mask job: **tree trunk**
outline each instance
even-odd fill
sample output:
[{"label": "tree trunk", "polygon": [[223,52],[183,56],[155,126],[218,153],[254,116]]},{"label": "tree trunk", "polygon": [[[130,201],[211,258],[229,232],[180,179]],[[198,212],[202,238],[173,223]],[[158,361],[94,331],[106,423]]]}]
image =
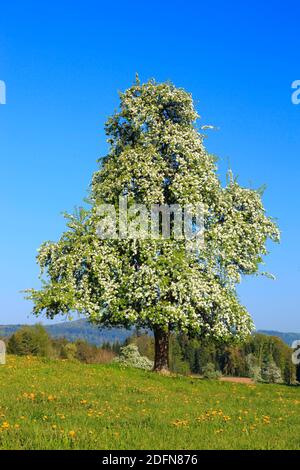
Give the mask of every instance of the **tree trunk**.
[{"label": "tree trunk", "polygon": [[169,371],[169,338],[170,332],[156,326],[154,329],[155,347],[155,354],[154,371]]}]

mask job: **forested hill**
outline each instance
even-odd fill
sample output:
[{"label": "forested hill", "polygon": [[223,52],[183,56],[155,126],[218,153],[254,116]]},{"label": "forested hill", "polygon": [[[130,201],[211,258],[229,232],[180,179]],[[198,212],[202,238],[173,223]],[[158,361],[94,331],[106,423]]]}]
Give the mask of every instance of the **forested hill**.
[{"label": "forested hill", "polygon": [[299,341],[300,339],[300,333],[295,333],[289,332],[291,333],[285,333],[276,331],[268,330],[258,330],[258,332],[267,335],[272,336],[276,336],[280,338],[287,344],[290,346],[291,346],[294,341]]},{"label": "forested hill", "polygon": [[[52,337],[64,337],[70,341],[75,341],[82,338],[92,344],[100,345],[104,342],[110,342],[112,343],[117,341],[122,342],[129,336],[132,334],[132,330],[127,330],[123,328],[99,328],[90,324],[85,320],[75,320],[77,321],[72,321],[60,323],[56,323],[52,325],[45,325],[45,328]],[[263,334],[280,337],[284,342],[290,346],[294,340],[300,340],[300,333],[284,333],[276,331],[262,330],[258,330],[258,332]],[[7,337],[22,327],[24,325],[0,325],[0,337]]]},{"label": "forested hill", "polygon": [[[60,323],[56,323],[52,325],[43,325],[50,335],[52,337],[64,337],[69,341],[75,341],[82,338],[91,344],[100,345],[105,342],[109,342],[113,343],[118,341],[123,342],[128,336],[132,335],[132,331],[121,328],[101,328],[90,324],[85,320],[77,320],[75,321],[71,321]],[[0,325],[0,337],[8,337],[23,326],[19,324],[20,325]]]}]

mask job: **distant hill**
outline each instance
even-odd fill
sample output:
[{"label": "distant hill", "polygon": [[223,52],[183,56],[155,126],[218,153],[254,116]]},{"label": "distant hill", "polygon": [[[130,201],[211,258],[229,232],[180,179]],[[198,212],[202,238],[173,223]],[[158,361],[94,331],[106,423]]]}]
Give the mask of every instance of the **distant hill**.
[{"label": "distant hill", "polygon": [[[100,328],[89,323],[85,320],[77,320],[75,321],[71,321],[49,325],[44,325],[50,336],[55,338],[60,337],[64,337],[69,341],[74,341],[81,339],[88,341],[90,344],[94,344],[98,346],[105,342],[113,343],[117,341],[122,342],[131,335],[133,330],[127,330],[123,328]],[[18,324],[20,325],[0,325],[0,337],[8,337],[25,325]]]},{"label": "distant hill", "polygon": [[300,340],[300,333],[285,333],[276,331],[268,330],[258,330],[258,333],[264,334],[270,336],[275,336],[281,338],[287,345],[291,346],[294,340],[295,341]]},{"label": "distant hill", "polygon": [[[117,341],[122,342],[133,333],[133,329],[129,330],[122,328],[100,328],[89,323],[85,320],[81,320],[71,321],[52,324],[54,325],[44,325],[45,328],[52,337],[64,337],[70,341],[75,341],[79,339],[82,339],[98,346],[105,342],[113,343]],[[276,336],[282,339],[287,344],[291,347],[293,340],[300,340],[300,333],[285,333],[269,330],[258,330],[258,333],[272,336]],[[8,337],[24,325],[18,324],[20,325],[0,325],[0,337]]]}]

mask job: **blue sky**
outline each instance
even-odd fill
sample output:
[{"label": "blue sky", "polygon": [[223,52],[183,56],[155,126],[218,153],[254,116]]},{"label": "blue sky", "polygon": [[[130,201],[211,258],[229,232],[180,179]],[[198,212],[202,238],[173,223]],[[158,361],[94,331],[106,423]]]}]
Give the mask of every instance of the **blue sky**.
[{"label": "blue sky", "polygon": [[262,278],[246,279],[239,288],[240,297],[253,316],[257,327],[300,332],[300,264],[299,245],[300,107],[291,103],[291,83],[300,78],[300,51],[299,47],[300,5],[295,2],[188,1],[120,2],[67,1],[29,2],[6,2],[1,4],[0,25],[0,79],[7,83],[7,105],[0,105],[1,215],[0,247],[1,253],[0,290],[0,323],[33,322],[30,304],[22,298],[20,290],[38,285],[35,257],[38,246],[45,240],[58,238],[65,225],[60,213],[79,205],[86,195],[92,173],[97,169],[96,159],[107,150],[103,129],[104,122],[118,105],[117,91],[130,87],[137,71],[142,81],[154,77],[160,82],[168,79],[192,92],[204,124],[214,124],[219,131],[210,131],[206,144],[208,150],[219,155],[219,169],[222,176],[230,165],[242,185],[267,185],[264,201],[269,213],[278,218],[282,233],[281,246],[271,246],[266,268],[277,275],[276,282]]}]

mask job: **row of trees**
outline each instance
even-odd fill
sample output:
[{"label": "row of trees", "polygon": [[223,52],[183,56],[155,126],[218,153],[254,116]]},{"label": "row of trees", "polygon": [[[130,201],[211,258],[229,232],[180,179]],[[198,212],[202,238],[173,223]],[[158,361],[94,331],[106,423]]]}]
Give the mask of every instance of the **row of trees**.
[{"label": "row of trees", "polygon": [[[223,343],[210,340],[189,339],[185,334],[171,334],[170,339],[169,363],[171,371],[181,374],[195,374],[213,378],[219,375],[250,377],[257,381],[272,383],[280,383],[293,384],[300,380],[300,367],[296,368],[292,361],[292,351],[280,338],[258,334],[253,334],[244,344],[229,346]],[[155,338],[146,332],[138,330],[130,337],[126,339],[123,345],[118,342],[112,343],[107,342],[98,347],[82,340],[71,342],[64,338],[51,338],[41,325],[36,325],[32,327],[23,327],[7,339],[7,349],[9,354],[24,355],[33,355],[51,358],[77,360],[87,363],[107,363],[114,360],[126,364],[151,370],[155,357]]]},{"label": "row of trees", "polygon": [[[292,384],[300,380],[300,367],[296,368],[292,361],[292,350],[280,338],[261,334],[254,334],[244,343],[240,345],[229,345],[207,339],[202,340],[190,339],[184,334],[171,335],[170,342],[170,353],[169,362],[171,371],[183,374],[196,374],[213,377],[220,374],[231,376],[250,377],[257,381],[272,383],[281,383]],[[154,356],[154,340],[152,336],[138,333],[127,339],[127,343],[136,343],[141,354],[153,360]]]},{"label": "row of trees", "polygon": [[117,342],[112,344],[108,343],[103,343],[100,348],[83,340],[78,340],[74,342],[70,342],[64,338],[51,338],[45,329],[39,324],[34,326],[25,326],[12,335],[7,340],[7,351],[9,354],[22,355],[31,355],[52,358],[75,360],[87,363],[104,363],[111,362],[115,356],[119,353],[121,344]]}]

